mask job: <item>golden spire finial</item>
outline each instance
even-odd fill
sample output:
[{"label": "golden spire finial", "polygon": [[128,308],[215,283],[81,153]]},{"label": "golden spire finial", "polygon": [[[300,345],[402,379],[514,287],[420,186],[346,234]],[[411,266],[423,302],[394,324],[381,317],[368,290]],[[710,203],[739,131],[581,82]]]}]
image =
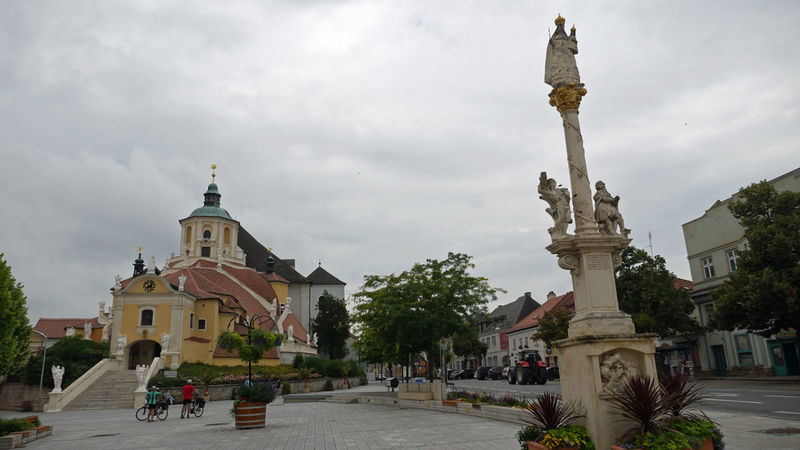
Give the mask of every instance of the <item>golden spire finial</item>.
[{"label": "golden spire finial", "polygon": [[143,249],[143,247],[139,246],[137,248],[139,253],[141,253],[141,252]]},{"label": "golden spire finial", "polygon": [[555,24],[558,25],[563,25],[565,22],[565,20],[562,16],[561,18],[560,12],[555,20]]},{"label": "golden spire finial", "polygon": [[217,164],[213,164],[211,165],[212,173],[212,184],[215,183],[215,172],[214,172],[217,166],[215,165]]},{"label": "golden spire finial", "polygon": [[571,33],[572,32],[574,33],[576,30],[576,28],[574,24],[573,25],[571,29]]}]

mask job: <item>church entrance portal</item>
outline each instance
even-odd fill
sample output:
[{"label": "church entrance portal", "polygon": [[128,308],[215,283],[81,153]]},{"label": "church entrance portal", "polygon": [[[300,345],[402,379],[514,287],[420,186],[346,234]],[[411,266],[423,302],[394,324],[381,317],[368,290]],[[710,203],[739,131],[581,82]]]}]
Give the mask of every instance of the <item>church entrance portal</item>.
[{"label": "church entrance portal", "polygon": [[160,356],[161,350],[161,345],[154,341],[148,340],[141,340],[132,344],[129,349],[129,364],[128,369],[135,369],[137,365],[147,365],[151,364],[154,357]]}]

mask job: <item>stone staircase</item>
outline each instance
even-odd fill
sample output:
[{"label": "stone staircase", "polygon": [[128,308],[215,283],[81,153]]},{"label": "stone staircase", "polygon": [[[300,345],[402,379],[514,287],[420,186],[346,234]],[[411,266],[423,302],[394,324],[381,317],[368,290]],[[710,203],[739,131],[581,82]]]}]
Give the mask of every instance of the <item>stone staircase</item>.
[{"label": "stone staircase", "polygon": [[125,408],[134,408],[134,392],[138,386],[137,376],[135,370],[110,370],[104,374],[87,389],[70,402],[64,409],[67,410],[87,410]]}]

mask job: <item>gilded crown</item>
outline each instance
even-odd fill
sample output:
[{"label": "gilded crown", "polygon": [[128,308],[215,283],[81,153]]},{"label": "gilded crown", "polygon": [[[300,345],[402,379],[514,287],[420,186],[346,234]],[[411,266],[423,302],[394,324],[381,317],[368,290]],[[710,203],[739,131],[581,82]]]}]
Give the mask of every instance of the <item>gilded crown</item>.
[{"label": "gilded crown", "polygon": [[564,18],[560,16],[560,13],[557,18],[555,20],[555,24],[558,25],[562,25],[565,23],[565,19]]}]

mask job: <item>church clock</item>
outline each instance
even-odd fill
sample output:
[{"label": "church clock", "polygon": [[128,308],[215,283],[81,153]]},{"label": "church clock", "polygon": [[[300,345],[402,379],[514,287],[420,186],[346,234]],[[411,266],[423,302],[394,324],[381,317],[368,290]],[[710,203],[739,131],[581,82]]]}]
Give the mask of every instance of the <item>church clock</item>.
[{"label": "church clock", "polygon": [[151,292],[155,289],[156,285],[155,281],[151,280],[148,280],[143,283],[143,287],[146,292]]}]

